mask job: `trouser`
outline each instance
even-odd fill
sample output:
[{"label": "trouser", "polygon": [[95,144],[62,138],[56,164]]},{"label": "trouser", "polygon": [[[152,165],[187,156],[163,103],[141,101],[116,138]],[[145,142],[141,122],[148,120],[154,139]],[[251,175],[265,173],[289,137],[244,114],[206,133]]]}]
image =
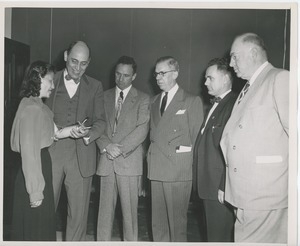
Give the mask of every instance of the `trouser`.
[{"label": "trouser", "polygon": [[119,194],[123,220],[123,229],[124,241],[138,241],[138,214],[137,216],[138,208],[138,182],[139,176],[121,176],[113,172],[107,176],[101,176],[100,180],[100,192],[99,211],[98,215],[97,236],[97,241],[107,241],[111,240],[111,237],[116,205],[117,199],[118,194]]},{"label": "trouser", "polygon": [[152,179],[151,184],[152,212],[152,227],[153,239],[154,241],[171,242],[187,242],[187,214],[188,208],[192,187],[192,181],[175,182],[171,182],[153,181]]}]

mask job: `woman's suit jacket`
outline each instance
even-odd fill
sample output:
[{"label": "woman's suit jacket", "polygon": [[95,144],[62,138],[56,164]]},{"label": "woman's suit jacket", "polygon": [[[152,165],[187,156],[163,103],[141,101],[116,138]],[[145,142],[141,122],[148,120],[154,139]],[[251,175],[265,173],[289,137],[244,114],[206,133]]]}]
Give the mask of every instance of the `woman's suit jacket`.
[{"label": "woman's suit jacket", "polygon": [[276,69],[269,63],[258,76],[240,103],[236,102],[231,115],[226,125],[222,136],[221,145],[224,155],[226,163],[226,176],[225,199],[227,201],[236,207],[244,209],[261,210],[267,210],[283,208],[287,207],[288,197],[288,164],[289,120],[289,72],[285,70]]}]

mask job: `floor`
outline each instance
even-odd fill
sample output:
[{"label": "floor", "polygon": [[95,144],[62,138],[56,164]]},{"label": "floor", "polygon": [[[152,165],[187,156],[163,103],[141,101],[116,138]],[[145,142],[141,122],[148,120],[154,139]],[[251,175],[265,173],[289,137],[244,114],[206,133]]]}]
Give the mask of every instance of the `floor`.
[{"label": "floor", "polygon": [[[188,233],[187,237],[189,242],[203,242],[203,226],[201,214],[201,206],[200,201],[195,197],[197,196],[192,196],[188,211]],[[150,212],[150,207],[149,194],[146,193],[146,197],[142,196],[139,198],[138,215],[138,227],[139,225],[138,240],[141,241],[152,241],[151,229]],[[91,195],[89,212],[88,219],[87,237],[87,241],[96,241],[96,232],[97,218],[99,198],[99,192],[97,184],[98,180],[94,180],[93,185],[93,189]],[[57,214],[57,241],[64,241],[64,234],[66,222],[66,198],[63,192],[58,209]],[[112,241],[122,241],[122,232],[121,215],[119,202],[118,201],[115,217],[112,235]]]}]

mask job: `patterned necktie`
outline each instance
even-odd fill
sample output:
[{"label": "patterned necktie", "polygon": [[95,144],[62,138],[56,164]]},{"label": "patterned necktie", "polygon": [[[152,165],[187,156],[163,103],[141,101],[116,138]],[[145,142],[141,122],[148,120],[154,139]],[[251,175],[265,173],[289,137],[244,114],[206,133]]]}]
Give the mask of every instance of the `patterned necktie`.
[{"label": "patterned necktie", "polygon": [[250,86],[249,80],[245,85],[243,89],[240,94],[238,101],[238,105],[239,104],[248,91]]},{"label": "patterned necktie", "polygon": [[116,132],[116,130],[118,123],[118,119],[120,115],[121,110],[123,101],[123,91],[120,91],[120,93],[117,101],[117,105],[115,119],[113,130],[113,136]]},{"label": "patterned necktie", "polygon": [[165,92],[165,94],[162,100],[160,111],[161,115],[162,116],[165,110],[166,105],[167,101],[167,98],[168,92]]},{"label": "patterned necktie", "polygon": [[223,99],[220,97],[215,97],[211,99],[210,100],[210,101],[211,104],[218,103]]}]

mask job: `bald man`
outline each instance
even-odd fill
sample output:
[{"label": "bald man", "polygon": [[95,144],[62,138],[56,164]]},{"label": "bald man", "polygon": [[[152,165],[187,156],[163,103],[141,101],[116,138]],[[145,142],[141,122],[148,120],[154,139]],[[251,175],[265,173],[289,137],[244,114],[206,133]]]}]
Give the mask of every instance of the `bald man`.
[{"label": "bald man", "polygon": [[90,62],[91,58],[90,50],[86,43],[78,41],[72,43],[64,53],[64,59],[66,63],[66,67],[64,70],[57,72],[54,79],[55,89],[46,103],[54,113],[54,121],[58,127],[64,127],[79,122],[86,127],[84,131],[72,131],[72,138],[65,139],[57,142],[49,149],[53,164],[53,180],[55,204],[57,209],[63,181],[66,189],[68,201],[68,209],[66,235],[66,241],[85,241],[87,225],[87,220],[91,188],[92,178],[96,170],[96,147],[95,140],[99,138],[103,133],[106,125],[104,115],[103,90],[101,82],[86,75],[85,72]]},{"label": "bald man", "polygon": [[268,61],[263,40],[257,35],[253,33],[246,33],[237,37],[232,44],[230,65],[239,77],[247,81],[245,86],[236,100],[232,113],[224,129],[221,141],[221,145],[226,164],[225,200],[236,208],[235,237],[235,242],[268,243],[287,243],[288,183],[288,168],[289,116],[289,71],[273,67]]}]

